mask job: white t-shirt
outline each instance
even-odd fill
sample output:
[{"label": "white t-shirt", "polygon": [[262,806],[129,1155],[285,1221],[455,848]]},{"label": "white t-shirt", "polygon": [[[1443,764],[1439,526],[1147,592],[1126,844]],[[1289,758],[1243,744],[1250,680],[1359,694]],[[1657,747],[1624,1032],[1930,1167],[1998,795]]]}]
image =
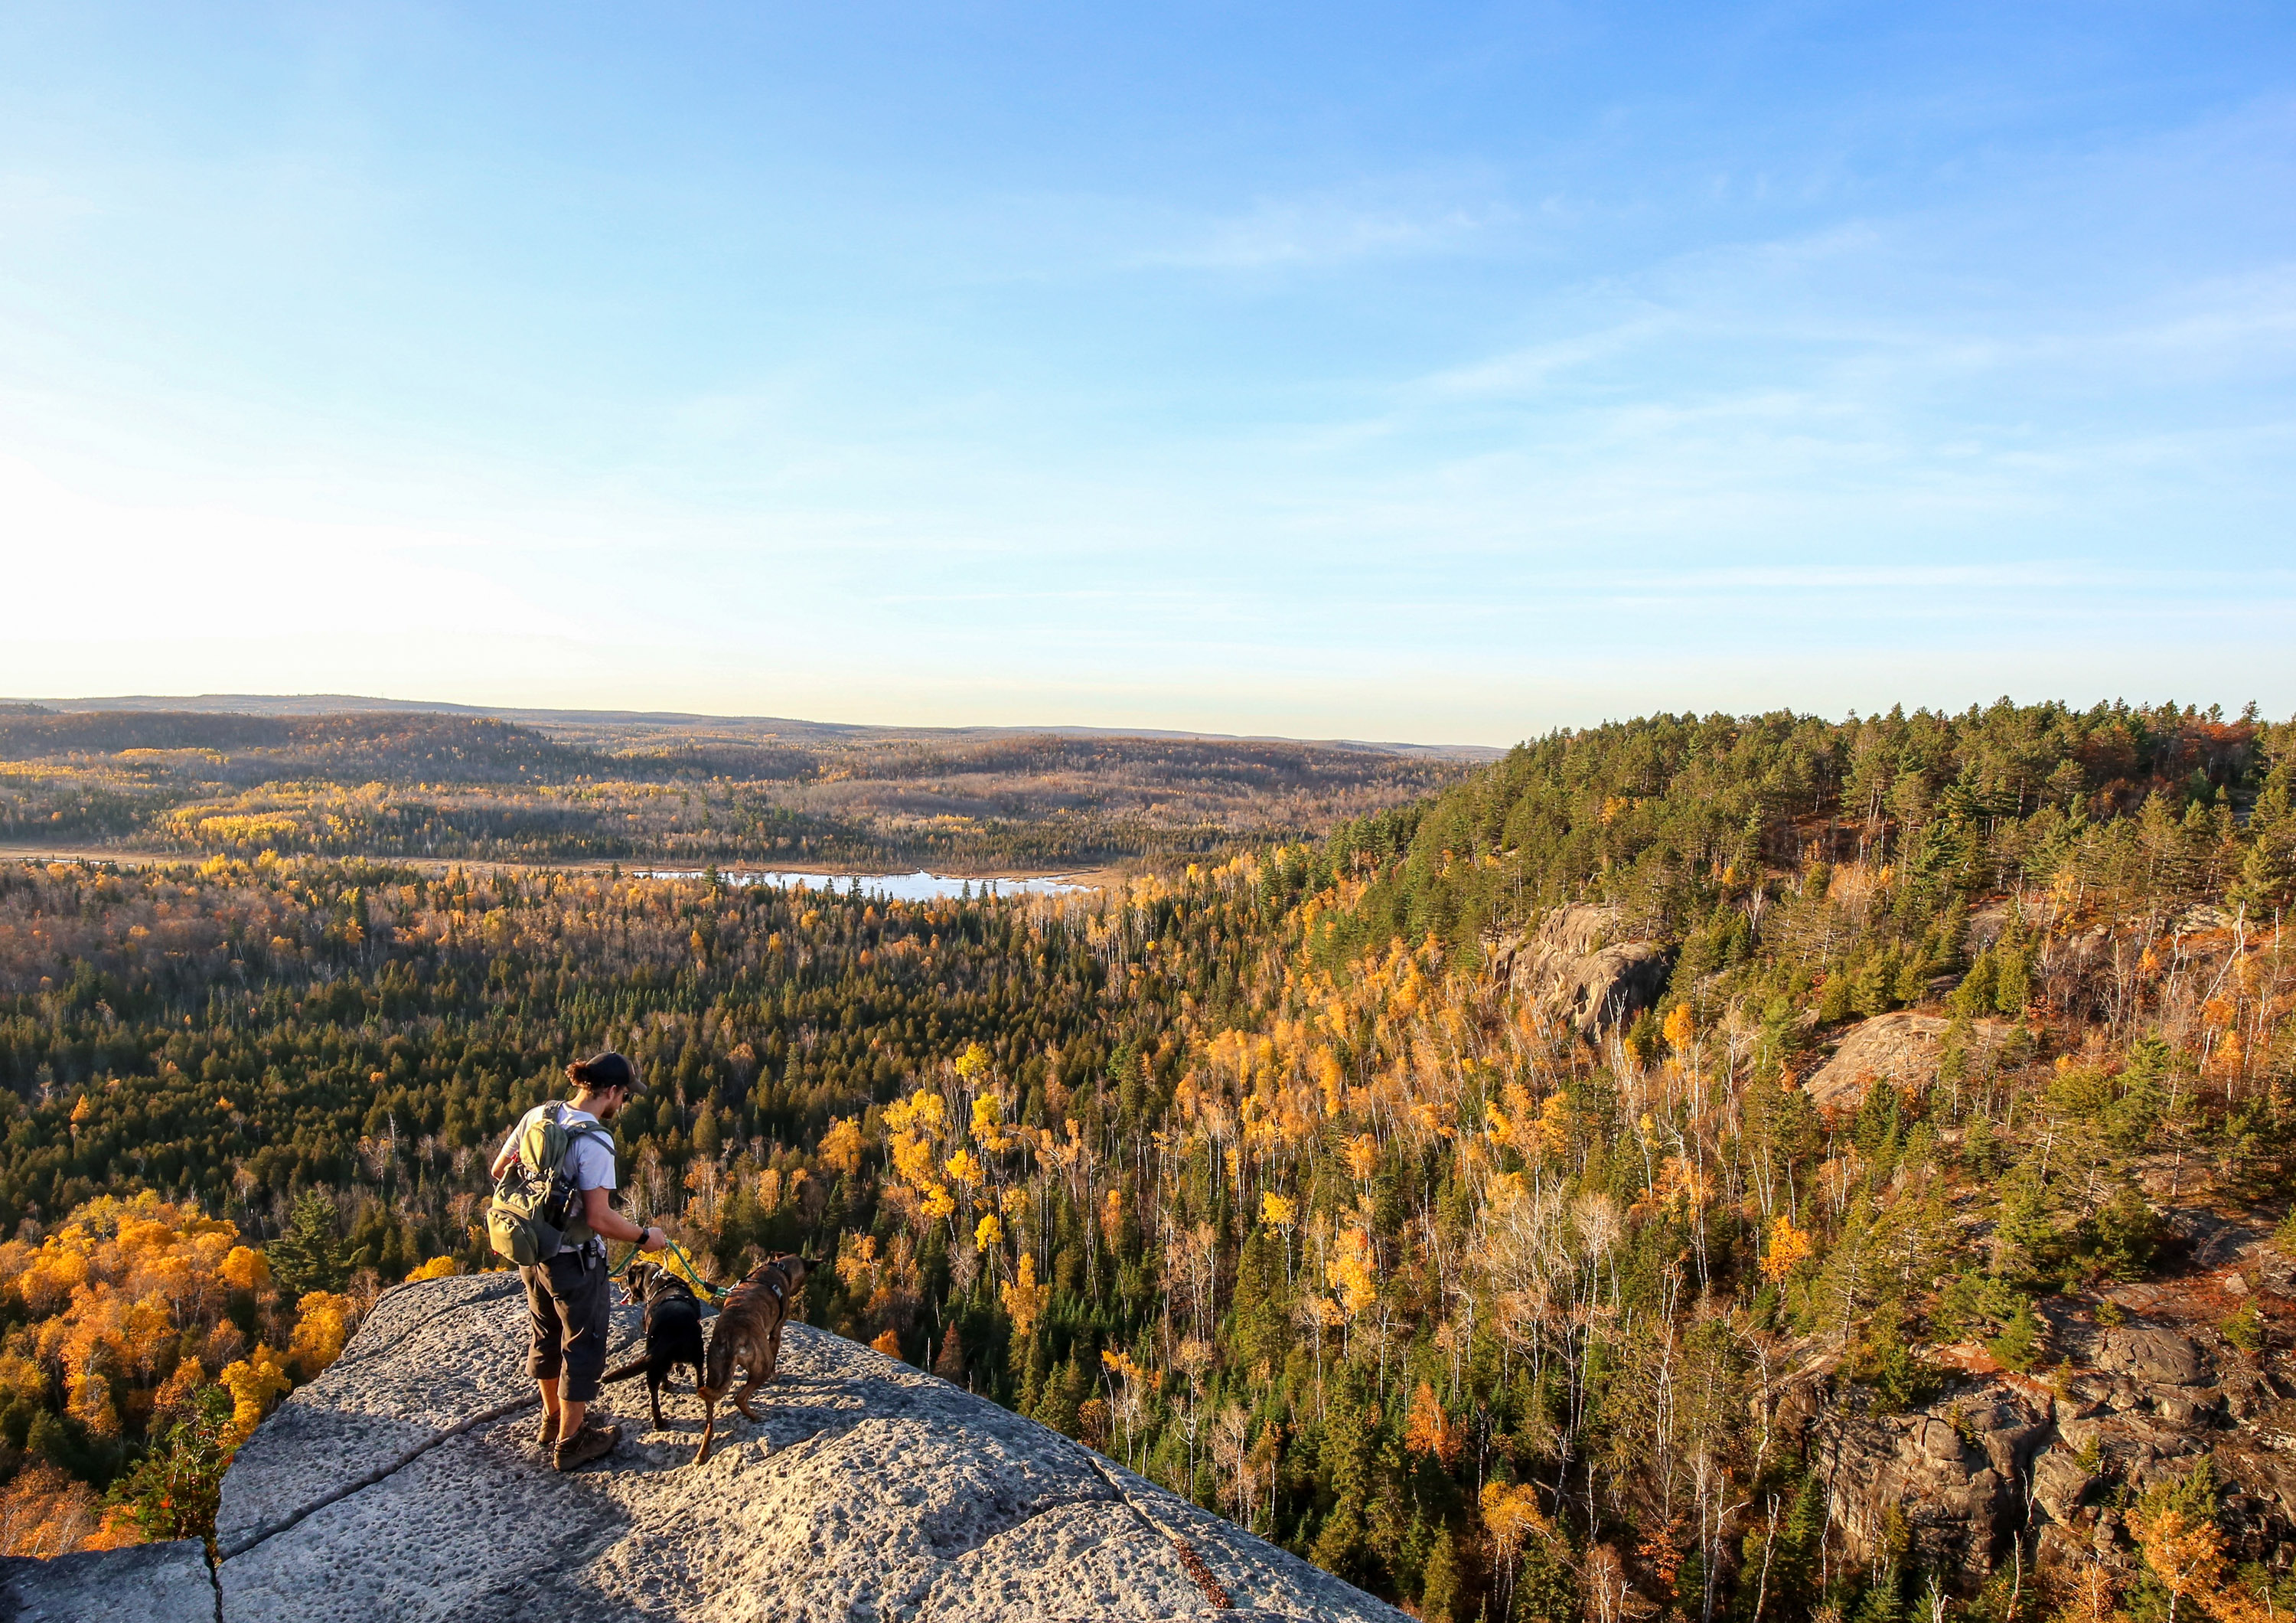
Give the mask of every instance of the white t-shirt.
[{"label": "white t-shirt", "polygon": [[[612,1190],[618,1186],[614,1155],[608,1139],[587,1134],[573,1138],[562,1167],[573,1188],[582,1190],[598,1188]],[[562,1112],[560,1119],[570,1133],[581,1125],[599,1125],[596,1116],[562,1101],[548,1101],[522,1115],[504,1141],[504,1153],[514,1153],[529,1125],[549,1110]],[[604,1255],[604,1240],[594,1232],[587,1244],[597,1255]]]}]

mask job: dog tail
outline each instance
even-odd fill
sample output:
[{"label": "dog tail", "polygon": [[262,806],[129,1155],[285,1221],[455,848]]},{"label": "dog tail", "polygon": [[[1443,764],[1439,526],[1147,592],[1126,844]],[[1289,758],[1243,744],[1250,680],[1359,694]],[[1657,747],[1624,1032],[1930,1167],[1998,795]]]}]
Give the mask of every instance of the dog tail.
[{"label": "dog tail", "polygon": [[712,1333],[706,1349],[703,1364],[700,1372],[702,1387],[719,1391],[726,1390],[732,1384],[734,1351],[732,1336],[721,1336]]},{"label": "dog tail", "polygon": [[705,1426],[693,1462],[697,1465],[707,1462],[714,1436],[716,1400],[705,1387],[701,1394],[705,1408]]},{"label": "dog tail", "polygon": [[647,1369],[649,1361],[646,1356],[642,1355],[602,1375],[599,1379],[603,1383],[618,1381],[644,1372]]}]

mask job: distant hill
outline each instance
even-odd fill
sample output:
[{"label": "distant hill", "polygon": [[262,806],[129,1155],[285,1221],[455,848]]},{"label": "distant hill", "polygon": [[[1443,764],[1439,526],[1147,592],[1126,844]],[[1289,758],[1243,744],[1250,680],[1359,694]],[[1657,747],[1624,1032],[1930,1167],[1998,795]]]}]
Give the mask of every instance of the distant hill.
[{"label": "distant hill", "polygon": [[1303,740],[1272,735],[1231,735],[1185,729],[1104,728],[1068,725],[931,728],[820,722],[790,718],[655,712],[562,710],[488,706],[351,695],[206,695],[193,696],[118,696],[0,701],[0,714],[7,704],[29,704],[59,713],[156,712],[257,716],[330,716],[351,713],[424,713],[494,718],[548,729],[572,729],[624,734],[661,730],[763,737],[811,744],[934,740],[954,741],[1043,736],[1086,738],[1149,738],[1249,743],[1300,743],[1335,748],[1474,761],[1496,760],[1507,752],[1496,746],[1344,739]]},{"label": "distant hill", "polygon": [[242,784],[314,777],[395,778],[476,782],[560,779],[609,770],[612,762],[594,752],[559,744],[534,730],[486,717],[395,713],[313,716],[141,709],[133,711],[68,711],[37,713],[0,712],[0,759],[28,760],[80,754],[108,755],[189,753],[226,757],[210,763],[223,780]]},{"label": "distant hill", "polygon": [[263,852],[504,861],[941,868],[968,873],[1070,870],[1152,855],[1197,857],[1244,843],[1315,837],[1341,821],[1401,805],[1457,779],[1491,753],[1091,729],[863,728],[780,720],[534,711],[497,712],[337,696],[52,700],[1,706],[0,840],[24,849],[99,847],[250,856]]}]

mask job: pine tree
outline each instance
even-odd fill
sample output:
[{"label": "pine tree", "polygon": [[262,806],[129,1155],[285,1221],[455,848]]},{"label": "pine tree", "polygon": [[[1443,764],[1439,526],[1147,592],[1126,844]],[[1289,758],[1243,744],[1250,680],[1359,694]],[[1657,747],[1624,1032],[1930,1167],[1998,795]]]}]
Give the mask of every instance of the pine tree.
[{"label": "pine tree", "polygon": [[2226,899],[2255,914],[2268,914],[2296,901],[2296,808],[2292,808],[2292,798],[2296,796],[2296,761],[2284,761],[2271,774],[2251,812],[2247,828],[2251,843],[2242,864],[2239,878]]},{"label": "pine tree", "polygon": [[1078,1431],[1078,1408],[1090,1393],[1090,1383],[1078,1358],[1073,1355],[1058,1368],[1056,1379],[1046,1381],[1039,1408],[1034,1417],[1046,1426],[1073,1438]]},{"label": "pine tree", "polygon": [[1455,1623],[1463,1589],[1463,1578],[1453,1539],[1448,1528],[1439,1528],[1426,1562],[1419,1616],[1428,1623]]},{"label": "pine tree", "polygon": [[316,1190],[309,1190],[299,1198],[291,1211],[285,1233],[266,1248],[266,1260],[285,1299],[292,1302],[311,1290],[340,1290],[348,1280],[348,1264],[332,1200]]},{"label": "pine tree", "polygon": [[2042,1327],[2030,1300],[2021,1298],[2000,1335],[1989,1341],[1987,1347],[1995,1360],[2007,1369],[2022,1372],[2031,1370],[2041,1352]]},{"label": "pine tree", "polygon": [[1514,1623],[1576,1623],[1582,1611],[1574,1574],[1547,1540],[1536,1537],[1527,1545],[1513,1593],[1510,1614]]}]

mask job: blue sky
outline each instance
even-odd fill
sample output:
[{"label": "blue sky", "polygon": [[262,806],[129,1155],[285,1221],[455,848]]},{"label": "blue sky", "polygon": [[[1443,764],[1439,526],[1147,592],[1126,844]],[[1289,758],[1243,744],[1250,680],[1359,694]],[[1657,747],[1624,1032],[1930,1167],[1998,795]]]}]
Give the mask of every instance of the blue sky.
[{"label": "blue sky", "polygon": [[1064,722],[1489,742],[1638,711],[2164,696],[2296,712],[2296,12],[2263,5],[1258,6],[0,6],[0,546],[23,604],[0,651],[0,693],[352,691],[507,704],[692,709],[892,722]]}]

